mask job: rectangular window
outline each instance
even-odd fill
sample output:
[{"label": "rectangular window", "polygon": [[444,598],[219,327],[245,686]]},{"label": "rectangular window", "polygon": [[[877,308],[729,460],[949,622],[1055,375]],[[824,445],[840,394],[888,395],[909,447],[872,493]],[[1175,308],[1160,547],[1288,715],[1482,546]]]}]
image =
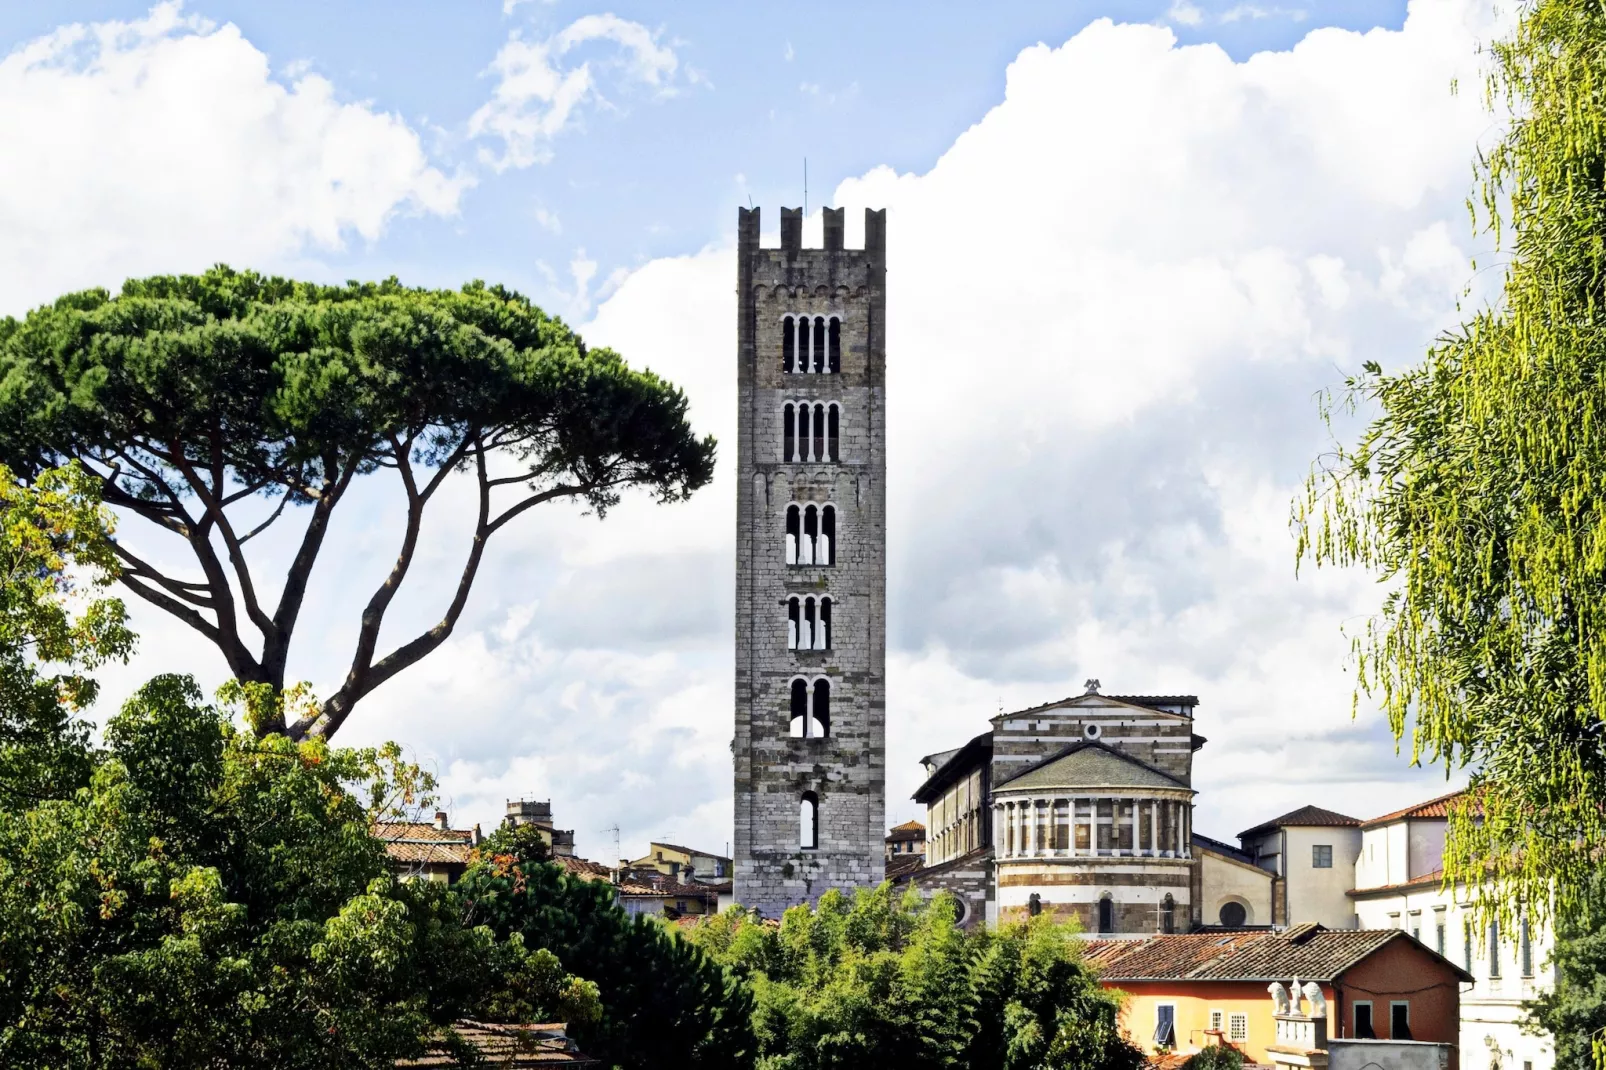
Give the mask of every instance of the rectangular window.
[{"label": "rectangular window", "polygon": [[1409,1003],[1404,1001],[1390,1001],[1390,1039],[1397,1040],[1411,1040],[1412,1036],[1409,1026]]},{"label": "rectangular window", "polygon": [[1153,1041],[1155,1048],[1169,1048],[1175,1046],[1175,1031],[1174,1026],[1175,1006],[1170,1004],[1159,1004],[1156,1009],[1157,1017]]},{"label": "rectangular window", "polygon": [[1412,938],[1421,943],[1421,911],[1409,911],[1409,928]]},{"label": "rectangular window", "polygon": [[1373,1023],[1372,1010],[1372,1003],[1368,1001],[1357,1001],[1354,1005],[1354,1036],[1358,1039],[1376,1039]]},{"label": "rectangular window", "polygon": [[1223,1031],[1225,1024],[1225,1012],[1219,1009],[1212,1009],[1209,1013],[1209,1030],[1218,1034]]},{"label": "rectangular window", "polygon": [[1313,868],[1322,869],[1332,868],[1332,845],[1313,845],[1312,849],[1313,855],[1312,864]]},{"label": "rectangular window", "polygon": [[1501,970],[1499,940],[1499,925],[1498,920],[1491,920],[1489,927],[1489,975],[1492,980],[1501,977]]},{"label": "rectangular window", "polygon": [[1520,941],[1519,950],[1521,975],[1526,978],[1530,978],[1534,976],[1531,936],[1528,918],[1524,917],[1520,923]]},{"label": "rectangular window", "polygon": [[1234,1042],[1246,1042],[1248,1038],[1248,1018],[1246,1013],[1232,1013],[1229,1017],[1229,1025],[1228,1040]]},{"label": "rectangular window", "polygon": [[1473,964],[1473,946],[1472,925],[1470,920],[1465,920],[1463,924],[1464,948],[1464,967],[1470,974]]},{"label": "rectangular window", "polygon": [[1445,911],[1437,908],[1434,913],[1435,921],[1435,949],[1440,956],[1446,956],[1446,918]]}]

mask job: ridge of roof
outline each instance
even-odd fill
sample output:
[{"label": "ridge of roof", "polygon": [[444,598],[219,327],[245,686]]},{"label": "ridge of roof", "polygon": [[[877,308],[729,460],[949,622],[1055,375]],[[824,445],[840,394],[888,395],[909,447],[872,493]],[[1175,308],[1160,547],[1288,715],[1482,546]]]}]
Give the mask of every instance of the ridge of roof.
[{"label": "ridge of roof", "polygon": [[946,784],[937,783],[953,769],[957,768],[956,764],[973,748],[979,749],[984,745],[990,751],[994,732],[990,729],[972,738],[960,747],[953,750],[949,758],[930,775],[917,789],[911,797],[914,801],[924,802],[929,798],[928,789],[934,791]]},{"label": "ridge of roof", "polygon": [[1269,829],[1285,827],[1359,827],[1363,823],[1358,819],[1320,807],[1308,804],[1294,810],[1259,824],[1238,834],[1239,838],[1242,839]]},{"label": "ridge of roof", "polygon": [[1175,783],[1181,789],[1192,790],[1189,786],[1176,777],[1132,755],[1106,744],[1100,740],[1083,739],[1075,741],[1048,756],[1013,773],[1007,778],[994,783],[992,790],[996,792],[1003,789],[1010,783],[1028,774],[1085,749],[1096,748]]},{"label": "ridge of roof", "polygon": [[1331,930],[1317,924],[1306,924],[1282,931],[1199,932],[1186,934],[1156,935],[1136,940],[1093,942],[1087,956],[1099,966],[1101,981],[1275,981],[1294,977],[1330,983],[1393,940],[1403,939],[1455,972],[1460,981],[1472,979],[1466,971],[1397,929]]},{"label": "ridge of roof", "polygon": [[1447,818],[1450,802],[1466,794],[1468,789],[1461,789],[1365,821],[1360,826],[1363,830],[1377,827],[1393,821],[1407,819],[1430,819]]},{"label": "ridge of roof", "polygon": [[1223,855],[1235,861],[1248,865],[1255,866],[1252,856],[1241,848],[1216,839],[1194,832],[1190,834],[1194,843]]},{"label": "ridge of roof", "polygon": [[1065,706],[1083,699],[1093,698],[1102,699],[1129,706],[1148,709],[1158,712],[1191,719],[1191,714],[1179,714],[1159,707],[1174,705],[1193,707],[1198,705],[1198,696],[1186,695],[1123,695],[1105,694],[1095,691],[1090,691],[1043,703],[1016,711],[1004,712],[994,715],[993,720],[1027,715]]}]

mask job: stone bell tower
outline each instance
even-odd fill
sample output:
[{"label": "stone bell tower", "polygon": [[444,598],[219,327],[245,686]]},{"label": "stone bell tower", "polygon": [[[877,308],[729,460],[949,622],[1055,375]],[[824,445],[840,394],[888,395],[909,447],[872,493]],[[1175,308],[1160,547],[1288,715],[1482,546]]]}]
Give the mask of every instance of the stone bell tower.
[{"label": "stone bell tower", "polygon": [[759,210],[739,210],[738,288],[738,465],[735,722],[735,899],[771,917],[833,889],[873,886],[882,880],[885,801],[885,211],[866,211],[864,249],[844,248],[844,212],[826,208],[823,249],[802,248],[802,210],[782,208],[780,248],[761,248]]}]

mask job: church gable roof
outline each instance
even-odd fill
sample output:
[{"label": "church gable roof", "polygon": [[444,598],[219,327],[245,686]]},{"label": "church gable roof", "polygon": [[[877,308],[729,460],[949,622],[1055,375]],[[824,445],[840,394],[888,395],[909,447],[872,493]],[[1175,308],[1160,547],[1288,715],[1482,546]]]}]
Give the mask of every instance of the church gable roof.
[{"label": "church gable roof", "polygon": [[1081,741],[1068,747],[995,786],[995,791],[1102,788],[1107,787],[1136,788],[1187,789],[1187,785],[1178,779],[1130,755],[1097,741]]},{"label": "church gable roof", "polygon": [[1197,697],[1186,695],[1163,696],[1111,695],[1091,691],[1082,694],[1009,713],[996,714],[991,720],[995,723],[1008,719],[1052,714],[1059,710],[1074,710],[1084,715],[1095,710],[1105,710],[1113,714],[1129,711],[1147,716],[1159,715],[1186,722],[1192,720],[1192,710],[1198,703]]}]

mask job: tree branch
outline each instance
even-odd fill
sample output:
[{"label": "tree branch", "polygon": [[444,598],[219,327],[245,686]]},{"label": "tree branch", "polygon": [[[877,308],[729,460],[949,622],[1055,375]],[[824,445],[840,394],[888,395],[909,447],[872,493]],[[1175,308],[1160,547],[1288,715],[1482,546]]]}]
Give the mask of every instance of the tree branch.
[{"label": "tree branch", "polygon": [[111,544],[115,553],[130,565],[134,575],[153,581],[172,594],[200,608],[213,608],[213,601],[210,595],[204,597],[193,593],[198,590],[210,592],[210,587],[204,583],[181,581],[170,578],[134,554],[115,540]]}]

